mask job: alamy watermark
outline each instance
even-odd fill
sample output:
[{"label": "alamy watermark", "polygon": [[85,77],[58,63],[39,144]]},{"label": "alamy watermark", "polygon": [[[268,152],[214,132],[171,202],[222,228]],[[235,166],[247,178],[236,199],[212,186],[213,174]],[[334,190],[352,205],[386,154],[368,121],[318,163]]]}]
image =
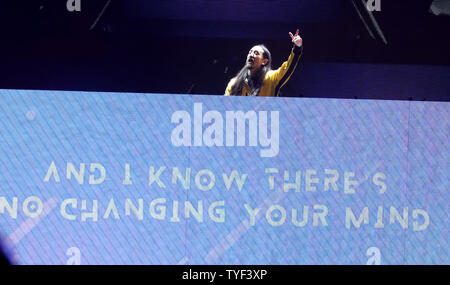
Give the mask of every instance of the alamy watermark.
[{"label": "alamy watermark", "polygon": [[379,248],[377,247],[371,247],[367,249],[366,254],[369,258],[367,261],[366,265],[380,265],[381,263],[381,252]]},{"label": "alamy watermark", "polygon": [[[203,103],[194,103],[192,117],[189,112],[182,110],[175,111],[172,115],[171,122],[176,125],[171,134],[171,141],[174,146],[197,146],[242,147],[246,146],[253,147],[260,147],[260,157],[273,157],[278,155],[279,151],[279,111],[260,111],[250,110],[245,113],[242,111],[226,111],[224,117],[218,110],[210,110],[203,113]],[[268,122],[270,117],[270,123]]]},{"label": "alamy watermark", "polygon": [[368,0],[366,4],[366,6],[367,10],[371,12],[376,11],[381,11],[381,0]]},{"label": "alamy watermark", "polygon": [[68,258],[66,262],[66,265],[80,265],[81,263],[81,252],[79,248],[77,247],[71,247],[67,249],[66,254],[66,255]]}]

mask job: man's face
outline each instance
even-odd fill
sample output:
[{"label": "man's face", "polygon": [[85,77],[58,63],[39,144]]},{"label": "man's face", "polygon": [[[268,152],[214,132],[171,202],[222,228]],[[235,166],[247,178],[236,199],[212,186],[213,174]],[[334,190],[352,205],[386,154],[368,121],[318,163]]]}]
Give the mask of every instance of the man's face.
[{"label": "man's face", "polygon": [[248,65],[251,70],[257,70],[262,67],[262,66],[267,64],[268,60],[269,59],[264,59],[263,54],[264,53],[263,49],[259,46],[254,46],[249,52],[247,58],[246,64]]}]

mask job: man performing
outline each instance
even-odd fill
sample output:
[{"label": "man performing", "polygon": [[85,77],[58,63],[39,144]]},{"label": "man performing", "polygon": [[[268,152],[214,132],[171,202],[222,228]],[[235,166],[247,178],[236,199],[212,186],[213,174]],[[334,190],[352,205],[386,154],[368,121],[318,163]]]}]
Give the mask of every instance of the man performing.
[{"label": "man performing", "polygon": [[271,70],[271,55],[268,49],[263,45],[256,45],[249,51],[245,65],[234,78],[231,79],[227,86],[225,93],[226,96],[234,95],[241,96],[279,96],[280,88],[286,84],[296,67],[300,58],[302,51],[302,39],[299,35],[299,31],[298,28],[294,36],[290,31],[289,34],[294,45],[294,46],[287,61],[283,63],[281,67],[276,70]]}]

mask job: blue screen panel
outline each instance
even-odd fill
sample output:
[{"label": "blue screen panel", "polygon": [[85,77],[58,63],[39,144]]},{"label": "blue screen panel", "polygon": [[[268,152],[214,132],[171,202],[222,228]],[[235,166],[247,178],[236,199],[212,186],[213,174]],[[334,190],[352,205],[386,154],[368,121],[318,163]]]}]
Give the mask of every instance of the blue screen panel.
[{"label": "blue screen panel", "polygon": [[155,94],[12,90],[0,90],[0,229],[13,261],[19,264],[449,264],[448,217],[449,207],[448,180],[449,103],[444,102],[428,102],[286,98],[235,97]]}]

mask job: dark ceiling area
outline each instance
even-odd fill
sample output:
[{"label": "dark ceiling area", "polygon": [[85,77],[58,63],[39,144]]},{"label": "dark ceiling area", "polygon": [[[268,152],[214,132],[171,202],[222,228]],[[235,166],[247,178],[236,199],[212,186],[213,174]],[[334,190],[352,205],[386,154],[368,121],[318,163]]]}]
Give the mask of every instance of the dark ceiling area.
[{"label": "dark ceiling area", "polygon": [[68,12],[66,0],[54,1],[36,0],[32,1],[10,1],[2,7],[0,21],[1,42],[0,49],[0,88],[25,89],[104,91],[162,93],[222,94],[227,81],[241,66],[248,49],[254,44],[263,43],[270,48],[274,57],[274,66],[281,64],[291,47],[288,32],[299,28],[304,41],[303,63],[314,63],[417,65],[446,67],[450,66],[450,15],[436,15],[429,10],[434,1],[395,1],[381,0],[381,11],[368,12],[361,0],[252,0],[246,1],[228,0],[168,0],[162,1],[128,0],[81,0],[81,11]]}]

